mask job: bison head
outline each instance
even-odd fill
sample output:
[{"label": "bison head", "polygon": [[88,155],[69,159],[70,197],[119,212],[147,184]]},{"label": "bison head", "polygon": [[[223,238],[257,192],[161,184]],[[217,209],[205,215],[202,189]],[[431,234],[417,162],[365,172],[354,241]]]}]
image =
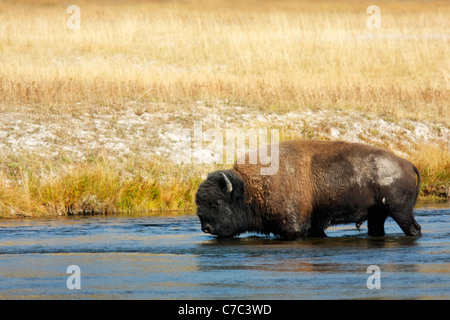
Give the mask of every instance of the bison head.
[{"label": "bison head", "polygon": [[197,214],[201,223],[201,227],[204,232],[223,237],[229,237],[237,235],[245,231],[246,224],[244,220],[244,215],[242,201],[244,185],[242,180],[236,173],[231,170],[215,171],[209,174],[206,180],[201,183],[197,192],[196,196]]}]

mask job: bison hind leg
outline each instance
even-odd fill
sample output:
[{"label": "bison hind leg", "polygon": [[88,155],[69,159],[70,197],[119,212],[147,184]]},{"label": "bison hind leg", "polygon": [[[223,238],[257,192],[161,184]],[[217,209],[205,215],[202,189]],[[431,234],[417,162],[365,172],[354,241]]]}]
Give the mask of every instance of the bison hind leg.
[{"label": "bison hind leg", "polygon": [[384,224],[388,214],[385,209],[375,206],[368,209],[367,222],[368,220],[368,234],[371,236],[381,236],[385,235]]},{"label": "bison hind leg", "polygon": [[396,211],[392,210],[391,210],[390,214],[391,216],[397,223],[405,234],[405,235],[410,236],[417,236],[421,235],[421,227],[414,218],[413,209],[411,208],[404,208]]}]

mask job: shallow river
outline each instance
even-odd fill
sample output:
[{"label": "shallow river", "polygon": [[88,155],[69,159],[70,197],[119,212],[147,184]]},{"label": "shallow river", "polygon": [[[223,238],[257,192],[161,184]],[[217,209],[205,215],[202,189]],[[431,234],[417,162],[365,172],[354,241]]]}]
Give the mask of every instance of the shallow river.
[{"label": "shallow river", "polygon": [[[246,234],[234,239],[220,240],[201,232],[198,220],[195,215],[170,217],[121,216],[18,220],[0,220],[0,299],[80,299],[322,299],[450,299],[450,208],[424,207],[415,211],[416,220],[422,225],[422,237],[406,237],[391,218],[386,221],[386,237],[368,237],[365,223],[360,232],[352,225],[343,225],[327,229],[328,238],[293,241],[283,241],[275,238]],[[71,269],[67,267],[74,265],[79,269]]]}]

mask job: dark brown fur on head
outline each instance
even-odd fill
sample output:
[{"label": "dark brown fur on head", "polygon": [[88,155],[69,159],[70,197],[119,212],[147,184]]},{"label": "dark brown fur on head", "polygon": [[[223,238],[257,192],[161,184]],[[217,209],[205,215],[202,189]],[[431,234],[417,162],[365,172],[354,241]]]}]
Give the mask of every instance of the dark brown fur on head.
[{"label": "dark brown fur on head", "polygon": [[205,181],[200,185],[196,195],[197,214],[201,222],[203,231],[209,233],[222,237],[235,236],[248,230],[250,223],[247,219],[247,214],[244,212],[245,208],[243,200],[244,183],[241,177],[231,170],[223,170],[210,173]]}]

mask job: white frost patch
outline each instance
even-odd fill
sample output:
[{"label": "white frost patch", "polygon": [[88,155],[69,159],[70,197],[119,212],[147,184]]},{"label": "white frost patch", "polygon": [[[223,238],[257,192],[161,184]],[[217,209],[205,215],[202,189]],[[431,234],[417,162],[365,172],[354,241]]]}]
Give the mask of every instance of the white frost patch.
[{"label": "white frost patch", "polygon": [[[219,129],[223,132],[227,129],[259,129],[288,128],[286,132],[306,139],[315,138],[384,145],[394,150],[400,142],[405,148],[412,147],[417,143],[450,143],[450,129],[444,125],[422,121],[409,121],[405,124],[392,122],[362,112],[314,111],[291,112],[283,114],[248,109],[242,106],[230,106],[228,102],[217,102],[213,107],[205,106],[204,101],[200,101],[187,110],[171,110],[164,104],[157,104],[150,106],[155,112],[136,112],[136,105],[132,104],[127,110],[113,111],[108,114],[84,113],[74,117],[66,115],[43,115],[30,112],[8,112],[0,114],[0,153],[35,153],[44,157],[56,157],[64,155],[74,159],[85,159],[97,152],[102,152],[109,157],[114,158],[133,156],[146,157],[158,156],[175,162],[213,162],[215,154],[206,140],[201,151],[195,149],[193,142],[194,121],[202,121],[203,133],[210,129]],[[382,162],[379,170],[388,170]],[[383,183],[390,183],[390,178],[386,176]]]},{"label": "white frost patch", "polygon": [[334,140],[335,140],[339,139],[340,135],[340,131],[339,130],[335,128],[331,128],[330,131],[330,137]]},{"label": "white frost patch", "polygon": [[375,159],[375,165],[377,170],[378,178],[378,183],[382,186],[388,186],[392,184],[396,179],[400,178],[401,174],[401,170],[395,162],[388,158],[384,157],[379,157]]}]

